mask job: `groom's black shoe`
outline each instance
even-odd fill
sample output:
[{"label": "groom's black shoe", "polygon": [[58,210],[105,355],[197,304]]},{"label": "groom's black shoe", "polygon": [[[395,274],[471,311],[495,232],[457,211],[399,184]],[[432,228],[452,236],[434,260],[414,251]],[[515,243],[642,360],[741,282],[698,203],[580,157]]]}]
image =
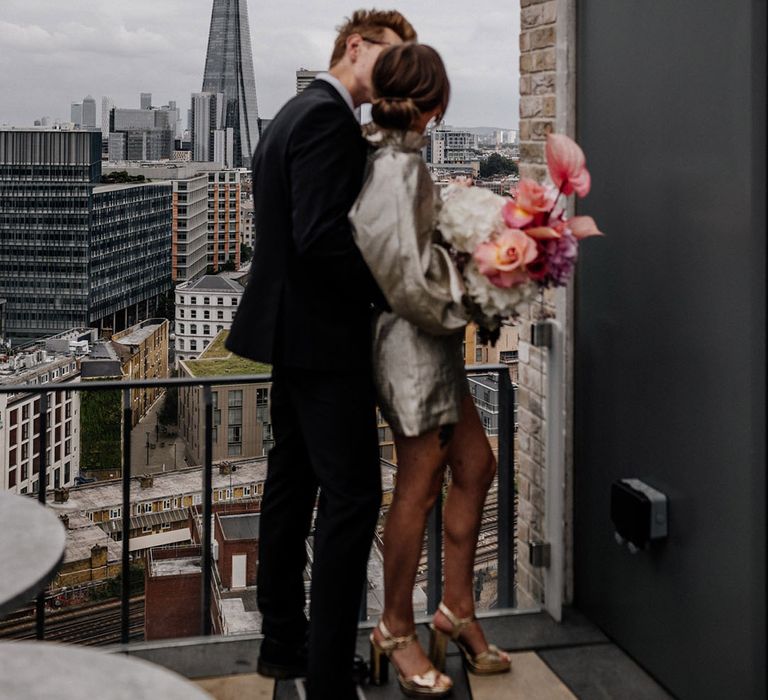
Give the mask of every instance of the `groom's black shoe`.
[{"label": "groom's black shoe", "polygon": [[[307,672],[307,648],[305,644],[299,646],[287,644],[265,636],[261,646],[257,666],[257,671],[260,675],[279,680],[305,677]],[[354,682],[358,685],[366,684],[369,676],[368,665],[362,656],[356,654],[353,659],[352,672]]]},{"label": "groom's black shoe", "polygon": [[279,641],[269,637],[265,637],[261,644],[257,667],[257,671],[260,675],[279,680],[292,678],[305,677],[307,672],[307,649],[306,644],[291,644]]}]

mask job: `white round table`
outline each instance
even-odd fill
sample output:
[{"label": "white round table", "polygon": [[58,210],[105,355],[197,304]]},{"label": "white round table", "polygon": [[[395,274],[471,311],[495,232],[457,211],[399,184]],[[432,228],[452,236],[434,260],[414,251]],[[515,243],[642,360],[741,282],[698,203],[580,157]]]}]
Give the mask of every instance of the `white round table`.
[{"label": "white round table", "polygon": [[0,642],[0,700],[84,700],[97,698],[101,700],[212,700],[210,695],[186,679],[166,669],[143,660],[118,654],[49,642]]},{"label": "white round table", "polygon": [[38,503],[35,498],[0,492],[0,581],[0,617],[30,602],[53,578],[64,556],[66,531],[56,514]]}]

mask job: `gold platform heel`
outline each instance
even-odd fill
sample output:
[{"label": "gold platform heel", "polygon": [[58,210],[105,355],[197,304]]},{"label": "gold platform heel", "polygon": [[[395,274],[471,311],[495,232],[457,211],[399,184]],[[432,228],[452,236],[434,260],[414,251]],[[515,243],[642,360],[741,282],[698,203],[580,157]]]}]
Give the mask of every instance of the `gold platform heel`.
[{"label": "gold platform heel", "polygon": [[437,671],[432,664],[424,673],[405,678],[390,657],[393,652],[405,648],[418,640],[415,633],[406,636],[394,637],[381,620],[377,626],[383,638],[380,642],[376,640],[374,634],[370,634],[371,656],[371,684],[376,685],[381,685],[387,682],[389,663],[393,664],[402,693],[408,697],[421,698],[444,698],[451,693],[453,684],[450,678]]},{"label": "gold platform heel", "polygon": [[475,655],[469,646],[460,640],[460,634],[465,627],[476,621],[476,617],[459,618],[455,615],[442,602],[438,605],[440,612],[448,619],[452,626],[451,632],[445,632],[437,628],[433,622],[430,626],[431,637],[430,642],[430,658],[437,669],[441,671],[445,668],[446,647],[449,639],[455,643],[461,652],[466,666],[469,671],[477,675],[489,675],[509,672],[511,668],[511,663],[507,654],[492,644],[488,644],[488,649]]}]

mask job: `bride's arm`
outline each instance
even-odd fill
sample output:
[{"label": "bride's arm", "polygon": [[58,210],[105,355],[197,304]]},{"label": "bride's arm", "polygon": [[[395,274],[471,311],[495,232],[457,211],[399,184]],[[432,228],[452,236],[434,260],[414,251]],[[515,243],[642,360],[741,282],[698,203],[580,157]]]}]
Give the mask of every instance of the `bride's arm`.
[{"label": "bride's arm", "polygon": [[445,249],[434,243],[434,187],[427,168],[418,154],[386,150],[376,154],[361,192],[349,215],[353,226],[355,241],[393,312],[432,334],[447,334],[455,332],[467,324],[467,316],[462,304],[463,286],[460,275]]}]

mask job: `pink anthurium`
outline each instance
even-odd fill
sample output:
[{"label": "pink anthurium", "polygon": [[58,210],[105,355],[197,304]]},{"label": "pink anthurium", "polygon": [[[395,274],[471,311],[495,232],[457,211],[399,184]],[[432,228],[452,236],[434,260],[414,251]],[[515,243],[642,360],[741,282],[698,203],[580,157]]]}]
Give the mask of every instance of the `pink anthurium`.
[{"label": "pink anthurium", "polygon": [[524,230],[525,233],[532,238],[539,240],[558,238],[560,238],[561,234],[553,228],[546,226],[542,226],[540,227],[532,227]]},{"label": "pink anthurium", "polygon": [[[600,236],[604,235],[597,227],[596,223],[592,217],[588,216],[575,216],[567,221],[567,225],[576,239],[583,239],[592,236]],[[526,232],[530,235],[530,231]]]},{"label": "pink anthurium", "polygon": [[583,197],[589,192],[591,185],[590,175],[585,166],[585,157],[581,148],[570,138],[562,134],[551,134],[547,136],[546,147],[545,151],[549,172],[554,185],[565,195],[569,195],[575,192],[578,196]]}]

